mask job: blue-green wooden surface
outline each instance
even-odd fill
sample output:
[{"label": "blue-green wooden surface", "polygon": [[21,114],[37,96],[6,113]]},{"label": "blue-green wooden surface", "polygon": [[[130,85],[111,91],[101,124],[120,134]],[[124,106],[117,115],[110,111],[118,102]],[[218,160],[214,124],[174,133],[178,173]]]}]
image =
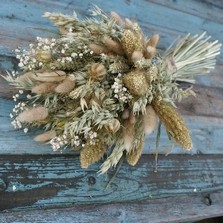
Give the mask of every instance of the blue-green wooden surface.
[{"label": "blue-green wooden surface", "polygon": [[[178,222],[223,214],[222,206],[223,194],[223,139],[223,79],[222,75],[223,67],[223,52],[217,59],[216,69],[209,75],[199,77],[194,89],[198,97],[186,99],[178,106],[191,130],[194,145],[194,149],[190,154],[161,156],[159,160],[158,173],[154,173],[154,157],[146,154],[134,168],[124,164],[116,179],[108,190],[103,190],[112,173],[98,177],[97,172],[99,164],[94,165],[88,170],[81,170],[78,159],[72,152],[66,151],[54,153],[49,146],[40,144],[33,141],[33,136],[41,130],[33,130],[25,134],[21,131],[14,130],[10,123],[10,119],[8,115],[13,107],[12,95],[17,91],[11,87],[0,77],[0,209],[9,211],[16,210],[46,209],[60,207],[72,207],[74,208],[62,211],[61,218],[53,218],[59,222],[88,222],[94,219],[98,222]],[[17,63],[13,50],[19,46],[26,47],[38,36],[51,36],[51,33],[43,31],[44,29],[56,31],[51,22],[40,16],[46,11],[70,14],[75,10],[82,18],[88,15],[88,11],[94,3],[107,12],[115,11],[125,17],[136,19],[140,24],[147,35],[159,33],[161,37],[159,48],[164,49],[179,35],[183,35],[188,32],[194,34],[206,31],[214,38],[223,43],[223,1],[219,0],[123,0],[97,0],[93,1],[85,0],[32,0],[1,0],[0,8],[0,74],[5,74],[5,70],[16,69]],[[30,212],[23,212],[18,215],[26,222],[35,222],[35,219],[42,220],[56,215],[57,211],[52,211],[47,212],[37,211],[32,219]],[[165,154],[170,152],[171,145],[162,131],[160,152]],[[144,153],[154,153],[155,133],[147,139]],[[0,222],[13,222],[17,215],[1,214]],[[213,205],[209,206],[202,201],[209,192],[213,200]],[[176,154],[184,153],[180,148],[175,147],[172,152]],[[113,202],[110,208],[104,204]],[[104,205],[96,206],[91,206],[97,203]],[[89,205],[84,207],[80,209],[79,205]],[[77,210],[76,221],[74,214]],[[173,214],[168,213],[169,208]],[[88,211],[93,211],[89,215]]]}]

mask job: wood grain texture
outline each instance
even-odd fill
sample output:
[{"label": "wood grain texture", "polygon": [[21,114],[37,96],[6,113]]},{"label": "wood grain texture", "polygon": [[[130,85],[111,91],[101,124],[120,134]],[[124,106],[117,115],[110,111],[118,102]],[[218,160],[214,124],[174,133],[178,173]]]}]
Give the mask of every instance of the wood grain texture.
[{"label": "wood grain texture", "polygon": [[223,155],[201,155],[191,156],[187,155],[160,156],[158,163],[158,173],[154,172],[155,165],[154,156],[143,156],[138,164],[134,167],[130,167],[126,164],[123,165],[116,178],[106,190],[105,188],[112,174],[110,171],[107,175],[97,176],[97,172],[99,165],[92,165],[88,170],[80,169],[79,158],[74,156],[47,156],[8,156],[2,155],[0,158],[0,170],[1,178],[5,184],[0,192],[0,211],[17,210],[26,210],[36,208],[63,207],[76,206],[90,204],[99,204],[117,202],[125,202],[147,200],[170,196],[175,196],[187,194],[204,194],[223,190],[223,179],[222,175],[223,169]]},{"label": "wood grain texture", "polygon": [[[16,90],[10,86],[0,76],[0,210],[7,213],[0,213],[0,223],[17,222],[109,222],[149,222],[153,223],[164,222],[178,222],[191,221],[208,217],[223,215],[222,207],[223,203],[223,143],[221,139],[223,134],[223,79],[222,75],[223,65],[223,52],[217,59],[216,69],[209,75],[197,77],[197,84],[193,87],[198,97],[185,99],[178,106],[191,130],[194,145],[194,149],[190,154],[163,156],[159,156],[158,173],[154,173],[154,157],[150,155],[144,155],[136,167],[130,167],[125,163],[116,179],[107,190],[103,190],[112,174],[97,177],[97,172],[100,164],[94,165],[88,170],[80,169],[79,158],[71,151],[65,151],[61,154],[53,152],[49,146],[33,142],[33,136],[42,131],[35,129],[25,134],[21,131],[14,130],[10,123],[9,114],[15,104],[11,99]],[[206,31],[214,38],[223,43],[223,4],[221,0],[212,1],[208,0],[116,0],[110,1],[96,0],[92,1],[74,0],[31,0],[5,0],[0,2],[0,74],[6,74],[5,70],[17,70],[17,61],[13,50],[19,46],[27,48],[28,44],[35,40],[36,36],[53,36],[52,32],[56,31],[51,22],[40,16],[46,11],[70,14],[75,10],[81,18],[88,16],[88,11],[94,3],[107,12],[114,11],[125,17],[136,19],[142,27],[147,36],[158,32],[162,36],[158,47],[163,51],[177,36],[189,33],[196,34]],[[171,144],[168,140],[164,130],[162,130],[160,151],[165,154],[171,151]],[[146,139],[145,153],[155,153],[155,133]],[[182,153],[181,148],[177,147],[171,152],[176,153]],[[68,209],[44,210],[51,208],[64,208],[73,207]],[[203,154],[190,156],[194,153]],[[11,212],[22,210],[26,212]]]},{"label": "wood grain texture", "polygon": [[[184,150],[176,145],[173,149],[173,144],[169,140],[164,128],[161,130],[161,139],[159,152],[163,154],[169,153],[182,154],[182,153],[189,154],[223,154],[223,144],[221,137],[223,134],[223,121],[221,117],[221,109],[216,107],[208,109],[211,104],[208,102],[202,105],[202,100],[197,99],[197,103],[191,106],[191,101],[182,103],[181,108],[185,114],[187,111],[189,115],[185,116],[184,117],[190,129],[194,145],[193,150],[189,152]],[[22,130],[14,129],[12,125],[10,124],[11,120],[9,116],[10,111],[12,110],[14,105],[13,101],[4,99],[0,99],[0,121],[1,125],[0,132],[0,139],[1,143],[0,148],[0,154],[5,154],[61,154],[59,153],[68,154],[66,153],[74,154],[74,152],[69,150],[54,152],[49,145],[33,141],[34,137],[42,132],[40,129],[31,129],[25,134]],[[156,131],[149,135],[146,139],[144,150],[144,154],[155,153]],[[195,117],[191,115],[194,113],[200,114]],[[207,110],[202,110],[205,106]],[[189,103],[190,107],[187,107]]]},{"label": "wood grain texture", "polygon": [[[162,223],[166,222],[171,223],[193,222],[197,220],[212,217],[219,216],[223,213],[221,208],[223,205],[223,193],[216,192],[209,194],[198,194],[179,196],[168,197],[164,199],[154,199],[146,201],[126,203],[126,204],[121,203],[102,205],[92,205],[76,206],[72,208],[48,210],[41,209],[33,211],[28,211],[9,213],[4,213],[0,215],[0,223],[22,222],[25,223],[35,222],[48,223],[62,223],[87,223],[91,222],[98,223],[133,223],[137,222],[144,223]],[[211,199],[212,203],[210,206],[207,200],[207,196]]]},{"label": "wood grain texture", "polygon": [[[127,1],[117,0],[112,2],[99,0],[93,2],[76,0],[77,1],[47,1],[7,0],[2,2],[0,11],[3,22],[0,25],[0,72],[5,74],[5,69],[11,70],[17,68],[17,61],[14,57],[12,50],[18,46],[25,47],[39,35],[50,36],[53,34],[36,28],[47,29],[51,31],[56,31],[51,22],[40,16],[46,11],[59,12],[71,14],[74,8],[81,18],[88,15],[88,9],[94,4],[96,4],[107,12],[114,10],[124,16],[136,19],[142,26],[146,34],[158,33],[161,35],[160,48],[165,48],[178,36],[187,32],[196,33],[200,33],[206,30],[216,38],[223,42],[223,36],[221,35],[223,31],[222,10],[220,3],[216,3],[188,0],[190,1],[161,1],[135,1],[137,0]],[[194,148],[193,153],[199,152],[204,153],[222,153],[223,144],[217,136],[223,133],[222,119],[223,99],[223,84],[222,71],[223,65],[221,65],[222,55],[218,57],[218,64],[214,72],[210,75],[202,76],[198,78],[198,84],[193,87],[198,97],[191,97],[178,104],[180,112],[184,115],[189,116],[189,120],[188,124],[193,134]],[[5,154],[12,153],[51,153],[50,147],[34,143],[32,139],[36,132],[35,130],[26,135],[21,131],[15,131],[9,124],[10,120],[8,115],[13,107],[13,102],[4,99],[10,99],[18,90],[8,85],[0,76],[0,101],[1,123],[4,123],[4,128],[0,128],[0,135],[2,143],[0,148],[0,152]],[[169,152],[171,147],[163,131],[162,137],[161,150],[164,153]],[[146,149],[145,153],[154,152],[155,133],[147,141]],[[175,153],[181,153],[181,149],[177,147],[172,151]],[[19,142],[13,140],[15,137]],[[212,135],[209,131],[213,131]],[[12,137],[5,137],[9,135]]]}]

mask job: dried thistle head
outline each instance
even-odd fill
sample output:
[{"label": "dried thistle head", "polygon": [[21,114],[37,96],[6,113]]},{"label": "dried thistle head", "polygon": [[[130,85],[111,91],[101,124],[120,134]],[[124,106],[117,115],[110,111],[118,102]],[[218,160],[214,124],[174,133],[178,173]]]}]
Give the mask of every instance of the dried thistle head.
[{"label": "dried thistle head", "polygon": [[132,62],[132,55],[135,51],[139,51],[139,52],[143,53],[144,49],[144,47],[143,43],[142,38],[139,33],[137,33],[132,30],[125,30],[122,37],[121,42],[123,48],[129,60]]},{"label": "dried thistle head", "polygon": [[80,156],[81,167],[84,168],[88,168],[89,166],[89,165],[93,164],[98,161],[102,158],[104,154],[106,149],[105,144],[99,141],[92,145],[88,143],[81,149]]},{"label": "dried thistle head", "polygon": [[99,81],[101,81],[105,78],[106,70],[103,64],[99,63],[95,63],[91,65],[88,71],[89,75],[90,75],[91,79]]},{"label": "dried thistle head", "polygon": [[148,89],[148,84],[145,75],[145,71],[137,69],[136,69],[132,71],[123,75],[123,81],[124,85],[128,88],[129,92],[133,94],[134,95],[140,96],[145,95]]}]

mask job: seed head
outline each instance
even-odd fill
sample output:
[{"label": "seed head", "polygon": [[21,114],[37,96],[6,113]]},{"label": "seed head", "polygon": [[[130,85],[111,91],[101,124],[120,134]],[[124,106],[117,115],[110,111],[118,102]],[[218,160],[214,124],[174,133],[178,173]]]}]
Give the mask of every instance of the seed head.
[{"label": "seed head", "polygon": [[148,84],[145,75],[145,71],[139,70],[138,71],[137,69],[123,75],[123,81],[124,85],[128,88],[129,92],[133,94],[134,95],[142,96],[142,95],[146,94],[146,93],[148,89]]},{"label": "seed head", "polygon": [[183,119],[177,112],[174,108],[174,107],[167,103],[161,100],[160,102],[156,97],[152,101],[152,105],[156,113],[159,117],[161,121],[165,126],[168,133],[173,139],[185,149],[187,150],[191,150],[192,148],[192,142],[189,131]]},{"label": "seed head", "polygon": [[88,168],[89,166],[90,165],[100,160],[103,156],[105,152],[106,146],[101,142],[97,142],[93,145],[86,143],[86,144],[83,149],[82,149],[80,153],[80,157],[81,167],[84,168]]}]

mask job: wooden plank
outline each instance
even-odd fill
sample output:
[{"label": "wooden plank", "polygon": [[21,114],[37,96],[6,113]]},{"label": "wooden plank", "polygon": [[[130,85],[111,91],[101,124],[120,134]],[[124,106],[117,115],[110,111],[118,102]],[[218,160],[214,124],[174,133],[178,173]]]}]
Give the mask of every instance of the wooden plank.
[{"label": "wooden plank", "polygon": [[0,223],[22,222],[24,223],[37,222],[46,223],[50,222],[59,223],[87,223],[91,222],[98,223],[133,223],[137,222],[144,223],[169,223],[190,222],[198,220],[222,215],[223,213],[222,209],[223,203],[223,192],[217,193],[180,196],[175,196],[166,198],[150,200],[138,202],[131,202],[113,204],[76,206],[72,208],[59,209],[45,210],[44,208],[39,210],[18,212],[6,213],[2,213],[0,216]]},{"label": "wooden plank", "polygon": [[210,20],[215,22],[222,23],[223,19],[222,8],[223,10],[223,2],[220,0],[214,0],[216,1],[208,0],[195,0],[197,1],[191,0],[184,1],[178,0],[149,0],[149,2],[153,2],[153,3],[162,5],[166,7],[171,8],[178,11],[181,11],[189,15],[191,15],[206,19],[206,20]]},{"label": "wooden plank", "polygon": [[[200,17],[199,13],[195,14],[191,14],[188,8],[191,4],[197,5],[194,0],[187,4],[184,11],[174,8],[166,7],[158,3],[151,1],[140,1],[134,0],[130,2],[120,0],[110,1],[96,0],[94,3],[106,11],[116,11],[126,17],[131,17],[139,21],[145,30],[146,34],[150,34],[154,32],[159,32],[163,38],[160,47],[165,47],[173,41],[173,38],[186,32],[199,33],[207,30],[212,35],[220,41],[223,42],[222,32],[223,28],[222,20],[214,21],[210,19]],[[41,15],[47,10],[71,14],[74,8],[82,17],[88,15],[88,10],[91,6],[88,1],[77,0],[73,1],[66,0],[62,1],[31,1],[25,0],[13,2],[13,8],[10,0],[5,0],[1,5],[2,24],[0,25],[1,31],[0,39],[2,43],[0,50],[5,55],[12,55],[12,50],[19,45],[24,46],[37,35],[44,33],[32,28],[44,28],[52,30],[52,26],[45,18],[41,18]],[[200,11],[207,11],[207,4],[199,4]],[[221,8],[214,14],[221,15]],[[222,56],[218,59],[222,61]],[[184,2],[183,0],[177,2]]]},{"label": "wooden plank", "polygon": [[[179,107],[181,113],[185,115],[185,119],[191,131],[194,147],[190,154],[199,153],[210,154],[223,153],[223,143],[220,136],[223,135],[223,118],[222,114],[223,106],[221,89],[207,89],[203,92],[197,91],[198,97],[193,100],[188,99],[182,102]],[[14,106],[14,101],[0,98],[0,121],[1,125],[0,132],[0,154],[50,154],[61,153],[61,152],[54,152],[49,145],[45,145],[41,143],[34,142],[33,139],[36,135],[41,133],[41,129],[32,129],[26,134],[21,130],[15,130],[11,124],[11,120],[9,114],[12,110]],[[172,152],[176,154],[189,153],[177,146],[172,149],[173,145],[169,141],[164,129],[162,129],[160,148],[160,153],[164,154]],[[155,152],[156,131],[146,138],[144,153],[146,154]],[[73,153],[72,151],[66,150],[67,151],[62,151],[62,153]]]},{"label": "wooden plank", "polygon": [[[222,35],[218,36],[222,31],[223,24],[221,18],[222,7],[217,3],[211,3],[206,4],[201,1],[184,1],[180,0],[175,3],[171,1],[138,1],[134,0],[130,2],[118,0],[114,2],[96,0],[98,1],[94,2],[106,11],[115,10],[124,16],[138,19],[147,34],[156,32],[161,33],[161,48],[165,47],[178,35],[188,31],[196,33],[206,28],[223,41]],[[83,2],[79,0],[75,1],[30,1],[25,0],[19,1],[14,1],[13,8],[10,0],[7,0],[2,3],[0,11],[3,21],[0,25],[0,48],[2,46],[0,60],[0,70],[5,73],[5,69],[11,70],[16,68],[17,62],[13,55],[11,50],[17,46],[14,45],[22,45],[27,46],[30,41],[34,40],[36,35],[52,35],[49,33],[35,29],[32,29],[37,27],[45,29],[55,30],[49,20],[40,17],[46,10],[55,11],[71,14],[74,8],[80,16],[87,16],[87,11],[90,7],[88,0]],[[220,140],[219,135],[223,134],[222,126],[223,92],[222,84],[223,80],[221,73],[223,65],[218,64],[217,68],[213,74],[197,78],[199,85],[195,85],[194,88],[197,94],[196,98],[191,97],[179,103],[179,109],[182,115],[186,115],[187,122],[193,135],[194,147],[193,153],[222,153],[222,149],[223,144]],[[33,135],[38,133],[34,130],[26,135],[21,131],[16,131],[9,125],[10,121],[8,115],[13,107],[13,102],[5,99],[11,99],[12,95],[18,91],[15,88],[11,87],[0,77],[0,110],[2,127],[0,131],[1,144],[0,148],[0,152],[6,154],[14,153],[23,154],[31,154],[52,153],[50,147],[33,142]],[[161,141],[161,152],[166,153],[170,151],[171,146],[163,130]],[[147,143],[145,147],[145,153],[154,153],[155,133],[147,139]],[[184,152],[178,146],[172,151],[175,153],[180,153]],[[196,13],[200,11],[209,12],[209,15]],[[210,4],[212,8],[217,10],[210,10]],[[192,22],[188,25],[188,19]],[[174,21],[174,27],[172,22],[170,21]]]},{"label": "wooden plank", "polygon": [[[87,170],[80,169],[79,158],[74,156],[13,156],[2,155],[0,158],[0,175],[2,181],[0,195],[0,211],[33,209],[77,206],[81,205],[136,201],[151,199],[189,194],[204,194],[223,190],[223,155],[209,155],[183,156],[178,155],[165,157],[160,155],[158,163],[158,172],[154,173],[154,156],[143,156],[137,166],[131,168],[126,164],[123,165],[116,178],[109,187],[105,189],[107,183],[112,174],[110,171],[107,175],[97,176],[97,172],[99,165],[93,165]],[[221,208],[218,213],[223,213]]]}]

